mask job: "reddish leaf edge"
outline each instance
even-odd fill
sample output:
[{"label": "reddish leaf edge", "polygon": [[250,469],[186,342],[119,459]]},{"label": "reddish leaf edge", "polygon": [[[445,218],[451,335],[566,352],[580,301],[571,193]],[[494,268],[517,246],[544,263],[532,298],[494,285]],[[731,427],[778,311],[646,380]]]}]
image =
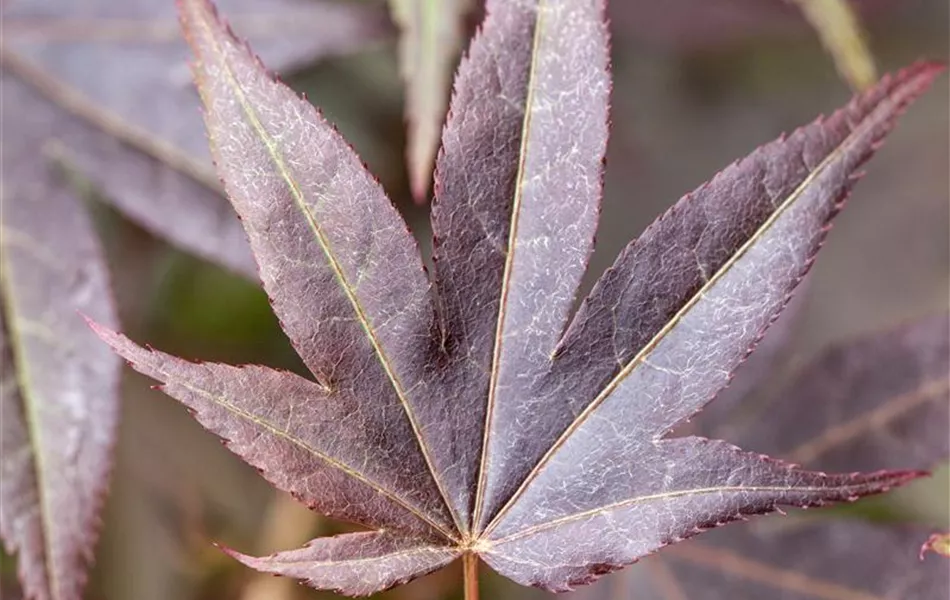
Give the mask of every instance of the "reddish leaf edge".
[{"label": "reddish leaf edge", "polygon": [[[834,225],[834,220],[846,205],[856,184],[866,175],[862,168],[884,144],[886,140],[882,137],[875,140],[866,154],[862,157],[849,177],[849,181],[835,200],[833,209],[821,232],[821,237],[812,254],[808,259],[788,290],[780,308],[761,329],[741,360],[730,373],[725,384],[717,390],[696,410],[667,431],[664,437],[670,437],[677,427],[688,422],[719,396],[731,384],[739,369],[749,358],[775,322],[780,318],[797,291],[800,284],[809,274]],[[886,130],[890,131],[912,103],[930,88],[935,80],[947,69],[947,63],[936,60],[919,59],[911,64],[895,72],[884,74],[873,87],[864,92],[854,94],[848,105],[876,90],[890,90],[899,85],[912,85],[909,92],[887,121]],[[809,127],[823,123],[828,117],[822,114],[809,123],[793,129],[791,133],[783,132],[775,139],[761,144],[744,157],[737,159],[719,171],[699,188],[683,196],[682,201],[691,202],[697,193],[706,188],[727,169],[737,166],[763,148],[771,144],[784,141],[796,133]],[[681,208],[678,201],[655,220],[660,222],[672,216]],[[638,242],[639,237],[625,247],[622,254],[631,252]],[[568,335],[567,329],[555,349],[555,355],[560,351],[562,342]],[[612,270],[612,265],[605,272]]]},{"label": "reddish leaf edge", "polygon": [[[266,567],[267,561],[280,555],[283,551],[279,551],[260,557],[248,555],[217,542],[210,542],[214,547],[241,564],[259,573],[271,575],[275,577],[289,577],[296,580],[302,585],[308,585],[308,580],[291,575],[288,575]],[[444,565],[434,567],[432,570],[417,573],[413,575],[396,579],[392,583],[369,594],[354,595],[344,588],[312,588],[321,591],[331,592],[351,597],[365,597],[382,593],[408,583],[445,567],[459,559],[461,553]],[[321,538],[317,538],[302,545],[299,549],[305,549]],[[376,533],[372,531],[364,531],[369,534]],[[354,535],[352,534],[338,534],[342,535]]]},{"label": "reddish leaf edge", "polygon": [[[529,586],[557,594],[575,591],[578,586],[585,586],[593,583],[605,576],[632,566],[672,545],[688,540],[700,534],[729,525],[748,522],[757,517],[788,517],[787,513],[783,506],[804,511],[809,509],[851,504],[866,497],[882,494],[922,478],[932,476],[931,472],[924,470],[881,470],[870,472],[853,472],[847,475],[862,478],[863,483],[870,485],[876,483],[880,485],[874,489],[839,499],[819,499],[796,505],[785,505],[775,502],[757,509],[746,511],[741,511],[717,520],[704,523],[681,535],[675,535],[665,540],[655,548],[628,562],[599,565],[599,570],[588,572],[566,582],[564,587],[553,588],[540,583],[530,582]],[[782,466],[790,470],[802,470],[802,466],[761,454],[760,458],[764,461]],[[739,447],[729,444],[737,451],[742,451]],[[824,471],[813,471],[825,475]]]},{"label": "reddish leaf edge", "polygon": [[926,553],[931,552],[943,557],[950,559],[950,531],[932,534],[922,545],[919,551],[919,559],[922,561],[926,559]]},{"label": "reddish leaf edge", "polygon": [[[105,473],[101,482],[92,495],[93,517],[86,525],[88,533],[91,539],[87,553],[82,557],[86,568],[83,572],[82,589],[85,590],[90,578],[90,572],[96,561],[96,552],[105,523],[103,516],[103,511],[112,489],[113,478],[117,469],[116,450],[119,444],[119,430],[122,420],[121,378],[122,362],[118,361],[113,367],[116,376],[114,385],[111,393],[115,399],[115,417],[112,427],[110,442],[106,448],[108,462]],[[76,314],[88,322],[89,318],[80,311]],[[109,293],[112,297],[111,281],[110,277],[109,286]],[[115,315],[117,322],[119,315]],[[110,298],[113,303],[115,298]]]},{"label": "reddish leaf edge", "polygon": [[[257,65],[273,82],[290,88],[278,75],[266,66],[247,40],[236,33],[227,19],[220,14],[216,3],[212,0],[175,0],[180,26],[188,46],[192,49],[193,57],[187,60],[195,87],[200,96],[202,77],[197,66],[200,61],[192,31],[194,25],[189,21],[187,5],[198,4],[199,10],[207,14],[210,19],[220,25],[226,34],[252,58]],[[399,215],[403,214],[383,186],[381,181],[346,137],[342,135],[336,123],[326,118],[321,108],[313,104],[305,93],[295,92],[296,96],[305,102],[314,113],[318,120],[323,121],[359,160],[361,166],[375,184],[383,191],[384,195]],[[207,124],[208,116],[207,107],[203,98],[200,109],[206,125],[204,134],[209,146],[213,149],[213,144]],[[224,189],[225,183],[220,174],[215,153],[212,151],[212,160],[219,185]],[[410,236],[416,250],[420,251],[419,241],[403,219],[403,227]],[[256,276],[260,283],[260,266],[255,255]],[[428,273],[428,267],[422,265],[423,272]],[[272,302],[268,296],[268,304]]]}]

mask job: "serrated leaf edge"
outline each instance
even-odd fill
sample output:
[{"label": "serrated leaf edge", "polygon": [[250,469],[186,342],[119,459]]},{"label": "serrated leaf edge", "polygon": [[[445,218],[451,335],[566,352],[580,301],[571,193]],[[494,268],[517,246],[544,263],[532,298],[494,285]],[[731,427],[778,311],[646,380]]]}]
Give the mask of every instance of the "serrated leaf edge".
[{"label": "serrated leaf edge", "polygon": [[[907,99],[892,93],[886,96],[863,118],[861,123],[812,170],[802,182],[769,216],[739,249],[712,275],[644,346],[607,384],[555,442],[525,478],[514,494],[498,511],[484,531],[484,535],[489,535],[557,451],[576,430],[580,428],[599,406],[605,401],[627,376],[635,370],[677,324],[734,265],[766,234],[812,183],[832,163],[837,160],[876,122],[875,115],[894,111],[907,103]],[[920,85],[912,85],[921,74],[904,71],[909,76],[907,81],[902,82],[902,87],[909,86],[913,89],[918,89]],[[919,71],[932,72],[933,65],[923,63],[916,66]]]},{"label": "serrated leaf edge", "polygon": [[[593,509],[566,516],[526,528],[502,538],[493,539],[489,541],[491,548],[564,524],[596,516],[637,504],[660,500],[699,495],[735,492],[762,493],[798,492],[803,493],[825,493],[830,490],[843,491],[851,487],[866,487],[866,481],[851,485],[839,486],[834,488],[782,486],[721,486],[674,491],[631,498]],[[890,478],[892,487],[927,474],[922,471],[909,471],[907,472],[882,472],[879,476]]]},{"label": "serrated leaf edge", "polygon": [[488,451],[501,363],[501,350],[506,322],[508,296],[518,233],[518,226],[524,192],[525,164],[528,151],[530,127],[533,113],[536,73],[543,26],[544,0],[538,0],[535,27],[533,32],[531,61],[526,85],[527,89],[519,152],[519,162],[512,207],[505,261],[501,284],[498,314],[493,342],[492,359],[482,444],[480,456],[478,482],[476,488],[475,507],[472,526],[477,527],[483,511],[485,501],[484,494],[487,474],[486,470]]},{"label": "serrated leaf edge", "polygon": [[[265,145],[281,176],[288,186],[298,208],[305,217],[341,288],[354,309],[357,319],[367,336],[405,412],[426,464],[443,500],[459,531],[465,530],[462,526],[436,469],[426,443],[421,433],[421,428],[407,399],[405,391],[379,342],[372,326],[334,254],[324,233],[306,204],[302,191],[284,161],[282,155],[247,99],[223,52],[214,32],[205,18],[195,17],[195,21],[204,31],[216,54],[220,57],[224,72],[245,114],[258,136]],[[215,9],[208,0],[181,0],[184,29],[189,29],[186,6],[198,3],[203,7],[195,10],[220,22]],[[454,542],[457,537],[439,526],[438,531]],[[202,79],[196,68],[194,77],[200,90]],[[201,54],[194,42],[188,38],[197,56]],[[234,36],[222,23],[224,34]]]},{"label": "serrated leaf edge", "polygon": [[[452,539],[445,529],[396,493],[390,491],[344,464],[326,455],[297,437],[292,435],[268,421],[260,418],[230,403],[223,397],[207,392],[173,376],[167,371],[157,367],[150,367],[149,370],[162,376],[164,383],[173,383],[181,386],[212,403],[268,431],[277,437],[283,439],[304,450],[321,461],[364,484],[400,506],[443,535]],[[139,346],[123,335],[87,318],[87,323],[99,337],[119,354],[135,369],[138,362],[131,353],[120,347],[121,342],[127,344],[142,352],[170,356],[147,347]]]}]

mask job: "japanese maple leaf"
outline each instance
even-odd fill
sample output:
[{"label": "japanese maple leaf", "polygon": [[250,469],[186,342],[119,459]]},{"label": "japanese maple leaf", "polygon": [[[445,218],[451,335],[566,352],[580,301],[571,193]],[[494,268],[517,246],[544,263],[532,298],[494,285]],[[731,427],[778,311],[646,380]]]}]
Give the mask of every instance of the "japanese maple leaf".
[{"label": "japanese maple leaf", "polygon": [[471,0],[389,0],[390,10],[394,21],[399,24],[401,31],[399,46],[400,69],[405,85],[406,118],[408,130],[406,158],[411,190],[417,203],[425,202],[429,191],[441,127],[447,107],[448,91],[452,71],[457,61],[465,35],[466,16],[474,9],[475,2]]},{"label": "japanese maple leaf", "polygon": [[470,574],[479,559],[516,582],[557,591],[569,589],[707,528],[786,505],[814,506],[880,492],[920,475],[910,471],[834,475],[804,470],[715,440],[666,434],[714,397],[779,312],[810,265],[860,166],[880,143],[896,117],[934,78],[941,67],[921,63],[887,79],[837,112],[759,149],[683,199],[623,252],[571,318],[570,311],[593,244],[607,135],[608,47],[602,0],[489,1],[485,21],[460,68],[437,166],[433,214],[435,278],[427,278],[415,242],[384,193],[340,135],[308,104],[267,75],[246,47],[232,36],[205,0],[182,2],[183,25],[197,56],[195,70],[219,174],[248,234],[266,292],[313,380],[263,367],[196,364],[144,348],[99,326],[100,335],[140,371],[158,380],[269,481],[325,515],[364,524],[370,531],[316,539],[303,548],[261,558],[232,554],[255,569],[301,578],[314,587],[365,595],[412,579],[462,557]]}]

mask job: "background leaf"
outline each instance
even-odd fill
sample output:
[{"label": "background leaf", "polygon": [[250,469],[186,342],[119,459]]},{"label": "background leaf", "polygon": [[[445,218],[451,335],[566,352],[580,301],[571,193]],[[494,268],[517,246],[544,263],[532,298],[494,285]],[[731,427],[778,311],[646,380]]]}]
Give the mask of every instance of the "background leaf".
[{"label": "background leaf", "polygon": [[657,556],[651,557],[621,576],[610,578],[592,589],[572,596],[580,600],[664,600],[705,597],[711,590],[724,597],[774,598],[784,600],[871,600],[875,598],[898,598],[937,599],[945,597],[950,589],[950,564],[934,555],[921,564],[915,553],[915,543],[926,530],[920,527],[884,527],[859,522],[811,520],[780,524],[772,520],[711,532],[699,540],[679,545]]},{"label": "background leaf", "polygon": [[0,400],[2,455],[0,462],[0,529],[6,549],[18,553],[19,571],[26,598],[38,600],[80,600],[99,527],[99,512],[109,473],[118,415],[118,362],[87,329],[79,315],[80,311],[113,326],[117,325],[105,266],[99,244],[80,198],[73,192],[48,159],[57,149],[48,139],[43,120],[15,108],[35,101],[32,90],[4,74],[1,79],[4,97],[0,120],[4,135],[2,159],[3,202],[0,218],[2,326],[2,396]]},{"label": "background leaf", "polygon": [[[103,198],[148,230],[188,250],[255,279],[256,270],[239,223],[219,193],[202,130],[198,99],[191,86],[186,60],[188,53],[175,16],[174,2],[147,0],[117,3],[107,0],[23,0],[4,5],[3,70],[31,85],[44,96],[37,110],[55,111],[55,127],[72,164],[103,192]],[[363,47],[386,32],[376,11],[361,7],[304,0],[225,0],[224,5],[241,21],[269,63],[284,71],[314,59]],[[27,104],[18,110],[35,110]]]},{"label": "background leaf", "polygon": [[[938,461],[950,457],[950,442],[946,435],[946,423],[950,418],[950,321],[946,315],[937,315],[827,350],[798,376],[785,392],[768,404],[752,407],[755,416],[746,420],[739,435],[745,447],[787,458],[791,461],[826,470],[855,470],[881,468],[929,467]],[[796,428],[778,426],[794,417]]]},{"label": "background leaf", "polygon": [[[629,0],[609,6],[614,29],[629,32],[642,42],[651,46],[673,48],[689,51],[715,50],[731,44],[738,44],[759,38],[793,38],[800,35],[809,35],[807,20],[796,5],[799,0],[720,0],[714,4],[700,0],[668,0],[661,4],[646,0]],[[898,3],[891,0],[847,0],[853,11],[868,20],[879,20],[896,11]]]},{"label": "background leaf", "polygon": [[866,40],[866,34],[863,30],[858,16],[848,0],[790,0],[799,6],[806,18],[816,30],[824,46],[831,55],[840,74],[854,90],[863,90],[873,85],[877,78],[876,66]]},{"label": "background leaf", "polygon": [[[950,415],[950,322],[946,315],[937,315],[831,349],[801,372],[796,381],[772,405],[762,409],[753,423],[745,422],[740,440],[745,447],[786,457],[816,468],[840,470],[891,467],[929,466],[948,457],[945,423]],[[950,563],[934,556],[922,563],[915,554],[928,529],[920,525],[874,525],[853,519],[835,522],[828,518],[769,519],[743,527],[730,527],[677,546],[614,578],[578,598],[610,600],[695,597],[712,588],[731,597],[826,598],[830,599],[911,598],[943,598],[950,589]],[[792,418],[805,424],[800,428],[788,426]]]},{"label": "background leaf", "polygon": [[390,11],[401,30],[399,47],[400,67],[405,85],[406,118],[409,125],[407,159],[412,193],[417,202],[424,202],[431,183],[432,172],[446,111],[449,83],[465,40],[465,18],[473,9],[474,0],[389,0]]}]

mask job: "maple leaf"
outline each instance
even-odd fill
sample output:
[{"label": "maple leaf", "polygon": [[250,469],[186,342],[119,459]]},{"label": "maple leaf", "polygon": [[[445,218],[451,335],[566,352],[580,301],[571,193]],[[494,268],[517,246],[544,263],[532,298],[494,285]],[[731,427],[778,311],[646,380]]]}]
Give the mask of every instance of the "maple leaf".
[{"label": "maple leaf", "polygon": [[[757,417],[730,429],[743,445],[818,469],[853,470],[912,464],[930,466],[950,456],[945,424],[950,418],[950,317],[939,314],[829,349],[799,373],[794,382],[768,406],[753,406]],[[727,528],[653,556],[633,570],[613,577],[576,598],[580,600],[626,600],[633,589],[642,600],[702,597],[711,588],[724,597],[813,598],[868,600],[875,598],[945,598],[950,592],[950,563],[939,559],[919,562],[918,549],[929,529],[919,525],[866,523],[855,519],[798,519],[791,522],[768,520],[744,528]]]},{"label": "maple leaf", "polygon": [[4,136],[0,164],[3,197],[0,203],[0,372],[0,533],[7,551],[18,553],[18,570],[26,598],[38,600],[79,600],[86,578],[86,571],[98,533],[98,516],[110,469],[118,415],[118,383],[120,362],[87,330],[77,310],[114,327],[116,318],[102,251],[81,201],[48,160],[39,160],[57,149],[48,143],[43,113],[18,111],[36,100],[35,91],[3,73],[0,78],[3,94],[0,124]]},{"label": "maple leaf", "polygon": [[[199,100],[189,84],[187,64],[188,49],[181,37],[172,1],[130,0],[118,3],[111,0],[22,0],[3,5],[3,37],[0,64],[6,74],[38,90],[35,104],[18,106],[18,111],[45,113],[46,129],[59,140],[61,154],[123,214],[151,232],[195,254],[250,277],[256,277],[256,269],[241,226],[219,191],[202,130]],[[223,0],[224,5],[270,63],[282,71],[320,57],[351,51],[387,33],[378,11],[324,2],[293,0]]]},{"label": "maple leaf", "polygon": [[683,199],[622,253],[573,316],[569,314],[592,247],[600,194],[610,80],[602,1],[489,2],[486,20],[460,67],[437,167],[433,214],[435,279],[427,279],[415,242],[383,191],[339,134],[308,104],[268,75],[204,0],[184,0],[181,19],[196,55],[195,70],[218,171],[247,232],[276,315],[315,380],[263,367],[190,362],[140,346],[100,325],[95,328],[129,362],[194,411],[197,419],[275,485],[327,516],[360,523],[372,531],[315,539],[303,548],[258,559],[230,552],[258,570],[298,577],[315,587],[365,595],[413,579],[462,556],[470,574],[478,558],[516,582],[562,592],[699,531],[784,505],[814,506],[880,492],[921,475],[915,471],[830,475],[748,453],[723,442],[696,437],[668,438],[666,433],[714,397],[780,311],[809,266],[856,176],[904,108],[928,86],[942,67],[922,63],[884,80],[841,110],[753,152]]}]

